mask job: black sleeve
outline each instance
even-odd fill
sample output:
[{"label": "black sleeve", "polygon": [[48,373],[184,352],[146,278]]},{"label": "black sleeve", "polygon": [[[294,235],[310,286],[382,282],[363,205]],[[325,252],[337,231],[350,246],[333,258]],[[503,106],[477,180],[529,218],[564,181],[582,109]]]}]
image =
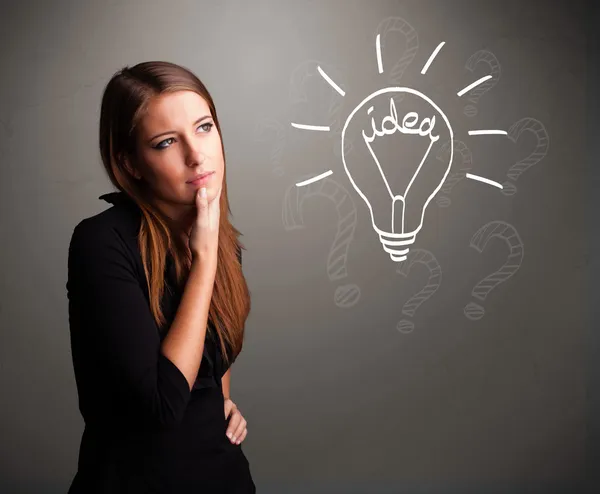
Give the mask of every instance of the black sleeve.
[{"label": "black sleeve", "polygon": [[72,333],[77,332],[75,340],[81,342],[72,350],[80,353],[77,357],[80,362],[88,363],[84,376],[79,376],[83,387],[101,383],[101,389],[110,391],[108,396],[116,401],[110,409],[114,416],[106,418],[124,423],[130,420],[155,428],[171,427],[181,421],[191,395],[187,380],[177,366],[160,351],[160,337],[146,298],[136,275],[134,262],[118,232],[109,226],[98,228],[83,220],[74,230],[69,248],[68,271],[69,320]]}]

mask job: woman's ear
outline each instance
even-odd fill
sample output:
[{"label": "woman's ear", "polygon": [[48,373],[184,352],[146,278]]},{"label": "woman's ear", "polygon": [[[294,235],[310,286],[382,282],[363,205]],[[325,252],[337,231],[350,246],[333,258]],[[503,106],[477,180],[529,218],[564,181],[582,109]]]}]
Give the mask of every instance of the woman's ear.
[{"label": "woman's ear", "polygon": [[141,175],[137,169],[132,166],[129,159],[124,153],[120,155],[120,159],[121,159],[123,165],[129,174],[133,176],[136,180],[140,180],[141,179]]}]

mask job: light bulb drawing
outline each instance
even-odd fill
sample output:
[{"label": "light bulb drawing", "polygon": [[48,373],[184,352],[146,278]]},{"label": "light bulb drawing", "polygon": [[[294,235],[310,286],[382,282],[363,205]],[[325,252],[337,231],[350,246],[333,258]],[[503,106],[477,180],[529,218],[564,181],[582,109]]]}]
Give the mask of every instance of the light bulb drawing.
[{"label": "light bulb drawing", "polygon": [[[454,133],[449,120],[440,106],[415,88],[394,85],[376,90],[364,98],[349,114],[342,129],[340,144],[342,165],[350,183],[369,209],[372,227],[378,236],[384,250],[394,262],[405,261],[423,225],[427,207],[445,183],[452,167],[454,156]],[[493,75],[487,75],[475,81],[456,93],[459,98],[491,79]],[[342,98],[347,93],[319,66],[317,70],[322,77]],[[425,75],[446,42],[440,42],[429,56],[420,73]],[[467,131],[470,136],[491,135],[507,135],[507,131],[491,129],[475,129]],[[330,127],[326,125],[316,125],[291,122],[294,128],[313,131],[329,131]],[[466,178],[502,189],[503,185],[496,181],[466,172]],[[382,74],[381,38],[379,33],[375,40],[378,71]],[[331,169],[312,178],[296,183],[301,187],[322,179],[332,174]],[[354,144],[351,154],[344,151],[349,147],[344,145],[348,138]],[[439,152],[445,146],[445,153]]]},{"label": "light bulb drawing", "polygon": [[[391,220],[389,225],[377,225],[379,218],[387,218],[387,215],[376,215],[370,201],[358,183],[357,178],[364,175],[359,172],[364,166],[361,153],[348,156],[342,155],[343,166],[352,185],[370,209],[373,228],[378,234],[384,250],[389,253],[392,260],[397,261],[405,260],[409,251],[409,245],[414,243],[416,236],[423,226],[423,218],[428,204],[442,186],[450,170],[453,156],[453,132],[449,121],[440,108],[428,97],[416,90],[404,87],[388,87],[374,92],[362,101],[352,112],[347,119],[342,132],[342,146],[348,131],[352,126],[354,116],[368,106],[367,114],[371,114],[380,96],[395,92],[406,93],[402,103],[406,104],[409,95],[422,99],[430,105],[439,118],[443,121],[443,125],[436,125],[436,114],[419,120],[418,112],[406,112],[400,123],[393,98],[389,97],[389,115],[385,116],[381,123],[381,129],[377,129],[375,118],[371,118],[372,134],[367,135],[364,129],[358,129],[383,181],[391,200],[390,205]],[[415,171],[405,188],[393,190],[383,170],[378,156],[371,145],[377,138],[393,134],[398,131],[404,134],[429,138],[427,148]],[[434,173],[438,176],[433,190],[427,195],[423,204],[416,205],[419,210],[418,223],[412,227],[407,227],[407,200],[411,188],[423,170],[424,165],[431,165],[435,167]],[[430,158],[432,148],[442,135],[443,142],[450,141],[449,158],[441,168],[436,161]],[[401,219],[396,219],[396,214],[401,214]],[[399,200],[400,208],[395,206]],[[434,128],[437,133],[433,135]]]}]

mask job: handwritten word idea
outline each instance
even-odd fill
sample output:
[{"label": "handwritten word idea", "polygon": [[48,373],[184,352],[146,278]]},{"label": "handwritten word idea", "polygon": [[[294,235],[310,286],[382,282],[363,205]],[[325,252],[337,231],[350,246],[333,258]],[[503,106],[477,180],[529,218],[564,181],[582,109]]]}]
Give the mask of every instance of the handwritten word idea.
[{"label": "handwritten word idea", "polygon": [[[390,115],[384,117],[381,123],[381,130],[377,130],[374,118],[371,118],[373,134],[368,137],[363,129],[362,133],[364,140],[369,143],[373,142],[376,136],[389,135],[399,131],[405,134],[417,134],[421,136],[429,135],[430,139],[434,142],[439,139],[439,135],[433,136],[432,132],[435,126],[435,115],[430,118],[424,118],[420,123],[419,128],[413,128],[419,120],[419,115],[415,112],[407,112],[399,125],[394,99],[390,97]],[[371,106],[366,113],[369,114],[373,111],[374,107]],[[386,127],[386,124],[392,125]]]}]

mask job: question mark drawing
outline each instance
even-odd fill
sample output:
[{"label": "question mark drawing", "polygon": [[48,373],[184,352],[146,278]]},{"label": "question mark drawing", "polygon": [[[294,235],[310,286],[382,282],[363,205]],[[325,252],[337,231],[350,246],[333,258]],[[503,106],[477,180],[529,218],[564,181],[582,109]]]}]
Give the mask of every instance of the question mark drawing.
[{"label": "question mark drawing", "polygon": [[[442,273],[440,265],[434,255],[430,252],[424,249],[419,248],[410,251],[407,255],[407,259],[400,264],[395,271],[407,278],[411,268],[414,264],[419,263],[424,264],[429,271],[429,278],[424,288],[410,298],[404,305],[402,311],[405,316],[413,317],[418,308],[436,292],[441,285]],[[413,321],[406,319],[402,319],[397,324],[396,329],[403,333],[411,333],[414,329],[414,325]]]},{"label": "question mark drawing", "polygon": [[[414,59],[417,53],[419,47],[419,43],[417,31],[403,18],[391,16],[384,19],[380,22],[376,29],[374,38],[380,34],[380,44],[382,52],[386,54],[385,46],[385,42],[390,33],[399,32],[404,36],[406,42],[406,46],[404,51],[395,64],[388,73],[389,74],[388,81],[391,84],[398,84],[408,66]],[[393,50],[387,50],[388,53]]]},{"label": "question mark drawing", "polygon": [[[304,201],[315,196],[322,196],[331,200],[334,204],[338,214],[337,231],[327,259],[327,273],[330,281],[338,281],[344,279],[348,276],[346,265],[349,248],[355,233],[357,222],[357,214],[355,204],[347,190],[333,179],[328,177],[322,180],[300,187],[292,184],[285,192],[282,216],[284,228],[288,231],[305,228],[302,213],[302,208]],[[337,287],[334,296],[334,303],[341,308],[349,308],[356,304],[360,297],[360,288],[355,284],[345,284]],[[304,180],[309,176],[300,179]]]},{"label": "question mark drawing", "polygon": [[[509,138],[516,144],[520,136],[526,131],[533,133],[537,140],[535,148],[528,156],[511,166],[507,173],[507,177],[515,181],[528,169],[543,159],[547,154],[549,147],[549,137],[546,129],[540,121],[534,118],[528,117],[524,117],[512,125],[507,133]],[[511,182],[504,182],[502,192],[506,196],[514,195],[517,191],[515,184]]]},{"label": "question mark drawing", "polygon": [[[493,289],[513,276],[521,266],[524,255],[524,245],[515,227],[503,221],[491,221],[479,229],[471,238],[470,245],[481,254],[490,240],[495,237],[505,241],[509,249],[509,254],[507,260],[501,268],[487,276],[475,285],[471,293],[473,297],[482,302],[485,300],[488,295]],[[485,310],[479,303],[471,301],[464,307],[464,313],[467,318],[473,320],[479,320],[484,316]]]},{"label": "question mark drawing", "polygon": [[476,105],[481,97],[498,83],[501,73],[500,63],[494,54],[487,50],[479,50],[470,56],[466,63],[465,68],[472,72],[480,62],[487,64],[490,68],[492,77],[477,86],[469,92],[469,96],[467,99],[475,105],[465,105],[464,114],[468,117],[472,117],[476,115],[478,111]]},{"label": "question mark drawing", "polygon": [[285,172],[284,168],[281,165],[282,157],[286,139],[285,138],[285,128],[280,122],[272,118],[264,117],[259,119],[255,127],[255,141],[270,142],[272,143],[270,160],[273,167],[273,173],[281,177]]},{"label": "question mark drawing", "polygon": [[[466,178],[466,173],[472,169],[472,153],[463,141],[454,139],[454,151],[462,156],[462,163],[460,169],[455,172],[451,172],[446,179],[440,190],[445,195],[440,195],[436,197],[436,201],[439,207],[449,207],[451,203],[450,197],[447,197],[451,192],[453,188],[457,183]],[[439,150],[436,158],[444,163],[447,163],[449,154],[451,149],[450,145],[450,141],[448,141]]]}]

